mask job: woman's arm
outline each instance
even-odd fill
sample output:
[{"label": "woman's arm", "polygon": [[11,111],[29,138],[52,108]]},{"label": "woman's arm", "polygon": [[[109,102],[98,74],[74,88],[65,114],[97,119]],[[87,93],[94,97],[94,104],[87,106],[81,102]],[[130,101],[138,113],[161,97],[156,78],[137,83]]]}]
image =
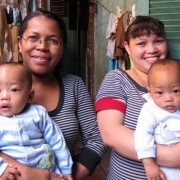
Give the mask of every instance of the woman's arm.
[{"label": "woman's arm", "polygon": [[[113,150],[117,152],[119,154],[125,157],[129,158],[133,160],[138,160],[134,145],[134,131],[124,126],[123,125],[124,115],[120,111],[114,110],[102,110],[97,113],[98,124],[99,126],[101,136],[104,143]],[[170,146],[157,145],[157,160],[158,165],[166,167],[175,167],[179,168],[180,166],[180,143],[175,146]]]},{"label": "woman's arm", "polygon": [[157,145],[157,157],[156,161],[160,166],[176,168],[180,168],[180,143],[176,144],[178,145],[172,146],[167,146],[161,145]]},{"label": "woman's arm", "polygon": [[90,173],[88,169],[80,163],[76,163],[75,170],[74,174],[73,172],[74,176],[73,178],[76,180],[82,180],[89,176]]},{"label": "woman's arm", "polygon": [[5,154],[1,152],[0,151],[0,156],[3,158],[6,163],[11,164],[15,166],[16,166],[20,173],[20,176],[17,176],[16,180],[37,180],[41,179],[46,180],[59,180],[60,178],[60,176],[59,176],[54,173],[52,173],[46,170],[37,168],[32,168],[24,165],[16,161]]},{"label": "woman's arm", "polygon": [[103,110],[98,112],[97,111],[97,116],[98,124],[101,136],[104,143],[113,150],[117,152],[119,154],[123,156],[134,160],[138,160],[137,157],[137,155],[134,146],[134,132],[123,125],[124,118],[124,114],[119,111],[115,110]]},{"label": "woman's arm", "polygon": [[76,171],[76,177],[84,178],[90,175],[95,169],[100,162],[106,150],[106,146],[104,145],[100,136],[100,135],[97,123],[96,115],[94,111],[94,107],[89,94],[82,80],[78,78],[77,81],[75,97],[77,109],[76,110],[76,114],[78,121],[80,129],[81,139],[82,137],[83,148],[79,155],[78,155],[76,160],[77,164]]}]

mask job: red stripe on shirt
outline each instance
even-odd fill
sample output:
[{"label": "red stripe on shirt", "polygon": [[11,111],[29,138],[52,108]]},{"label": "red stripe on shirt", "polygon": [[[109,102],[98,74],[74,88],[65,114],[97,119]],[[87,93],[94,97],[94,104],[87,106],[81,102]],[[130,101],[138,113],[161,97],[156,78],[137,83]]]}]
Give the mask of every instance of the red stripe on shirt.
[{"label": "red stripe on shirt", "polygon": [[95,104],[95,111],[97,112],[103,110],[111,109],[118,110],[125,114],[126,108],[126,104],[118,99],[118,98],[109,97],[107,98],[99,99]]}]

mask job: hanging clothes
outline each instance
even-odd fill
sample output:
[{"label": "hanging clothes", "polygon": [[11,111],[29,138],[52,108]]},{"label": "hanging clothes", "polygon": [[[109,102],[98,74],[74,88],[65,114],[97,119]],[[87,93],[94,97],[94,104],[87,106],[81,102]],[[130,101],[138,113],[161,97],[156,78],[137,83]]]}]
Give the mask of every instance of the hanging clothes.
[{"label": "hanging clothes", "polygon": [[117,6],[117,10],[116,14],[113,18],[112,20],[112,14],[114,13],[110,13],[109,21],[108,22],[108,26],[109,26],[111,27],[107,27],[108,31],[108,33],[106,30],[106,38],[109,39],[114,40],[116,37],[117,27],[119,18],[120,18],[123,13],[121,9],[120,10],[119,6]]},{"label": "hanging clothes", "polygon": [[114,54],[115,40],[116,32],[112,31],[112,28],[114,24],[116,16],[112,13],[110,13],[107,27],[106,32],[106,39],[108,40],[107,51],[107,56],[112,59],[116,58],[114,56]]},{"label": "hanging clothes", "polygon": [[22,20],[21,15],[21,14],[18,8],[13,8],[13,21],[12,25],[15,26],[19,26],[21,22],[21,18]]},{"label": "hanging clothes", "polygon": [[106,31],[106,39],[108,39],[107,52],[107,56],[109,57],[108,66],[108,72],[114,69],[119,69],[119,59],[115,57],[114,56],[115,40],[116,33],[114,31],[116,15],[115,16],[112,12],[109,17],[108,25]]},{"label": "hanging clothes", "polygon": [[16,0],[13,0],[9,1],[5,1],[9,4],[5,4],[7,5],[3,7],[1,5],[0,18],[1,19],[0,21],[2,25],[2,28],[0,28],[1,41],[0,42],[0,58],[1,62],[7,62],[14,61],[18,62],[18,44],[17,40],[18,32],[19,29],[18,29],[21,22],[22,21],[21,14],[18,8],[19,7],[17,2]]},{"label": "hanging clothes", "polygon": [[21,0],[20,5],[20,10],[22,18],[22,20],[27,16],[28,12],[28,5],[26,1],[27,0]]},{"label": "hanging clothes", "polygon": [[107,56],[109,57],[108,66],[108,72],[114,69],[119,69],[120,67],[119,58],[115,56],[114,55],[115,47],[116,37],[116,33],[117,29],[118,19],[121,17],[122,13],[121,9],[118,6],[117,8],[117,12],[115,16],[113,13],[110,13],[109,19],[108,21],[108,25],[106,31],[106,39],[108,39],[107,52]]},{"label": "hanging clothes", "polygon": [[121,68],[120,67],[119,61],[118,57],[115,59],[113,59],[109,58],[108,65],[108,72],[110,72],[112,70]]},{"label": "hanging clothes", "polygon": [[8,5],[6,8],[6,16],[7,22],[8,24],[12,24],[13,22],[13,10],[12,6]]},{"label": "hanging clothes", "polygon": [[121,68],[127,70],[125,69],[129,69],[130,61],[129,56],[128,56],[126,51],[124,47],[125,37],[125,33],[128,27],[131,23],[133,20],[132,16],[132,12],[131,11],[127,11],[125,12],[124,12],[118,20],[117,30],[116,35],[115,47],[114,56],[119,58]]},{"label": "hanging clothes", "polygon": [[[9,1],[4,1],[0,3],[0,62],[8,62],[13,61],[17,62],[19,61],[18,44],[17,40],[19,28],[19,26],[24,18],[27,16],[29,7],[30,11],[34,11],[38,9],[36,2],[36,0],[19,0],[21,1],[15,0],[7,0]],[[44,0],[43,3],[45,4],[47,1]],[[20,4],[17,3],[19,2]]]}]

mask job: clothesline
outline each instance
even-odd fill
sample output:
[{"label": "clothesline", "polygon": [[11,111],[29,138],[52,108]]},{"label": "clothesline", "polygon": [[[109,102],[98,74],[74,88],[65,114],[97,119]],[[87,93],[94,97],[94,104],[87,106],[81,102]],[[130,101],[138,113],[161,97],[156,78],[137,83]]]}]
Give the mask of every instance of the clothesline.
[{"label": "clothesline", "polygon": [[97,3],[110,13],[113,13],[111,11],[102,4],[100,2],[96,1]]}]

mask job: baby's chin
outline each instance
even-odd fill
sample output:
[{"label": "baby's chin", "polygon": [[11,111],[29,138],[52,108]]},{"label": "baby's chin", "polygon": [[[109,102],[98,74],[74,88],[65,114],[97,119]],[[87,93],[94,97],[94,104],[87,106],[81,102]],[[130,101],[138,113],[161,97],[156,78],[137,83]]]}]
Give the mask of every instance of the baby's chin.
[{"label": "baby's chin", "polygon": [[167,107],[163,108],[163,109],[171,113],[173,113],[177,111],[177,108],[173,107]]},{"label": "baby's chin", "polygon": [[6,113],[2,112],[4,113],[0,113],[1,116],[8,117],[12,117],[14,115],[11,113]]}]

